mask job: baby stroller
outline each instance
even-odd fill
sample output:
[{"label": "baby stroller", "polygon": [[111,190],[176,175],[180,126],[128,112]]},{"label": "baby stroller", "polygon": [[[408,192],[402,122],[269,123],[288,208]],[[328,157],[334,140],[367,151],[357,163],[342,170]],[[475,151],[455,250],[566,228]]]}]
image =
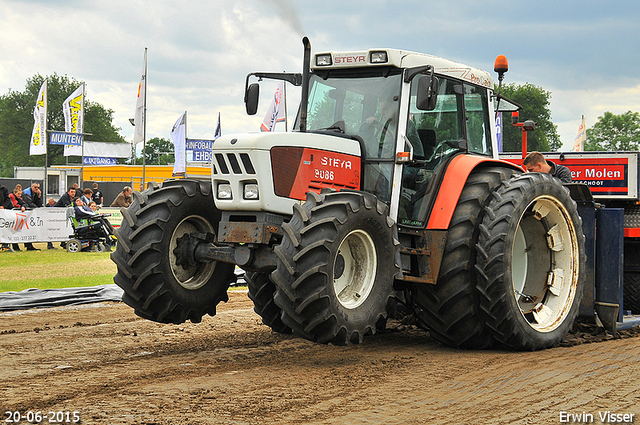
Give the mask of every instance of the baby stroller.
[{"label": "baby stroller", "polygon": [[99,252],[111,251],[111,248],[115,243],[117,239],[114,234],[114,230],[107,218],[111,214],[97,214],[91,217],[91,221],[87,220],[78,221],[75,216],[75,212],[73,208],[67,208],[66,218],[71,222],[74,232],[70,237],[71,238],[66,244],[66,248],[68,252],[92,251]]}]

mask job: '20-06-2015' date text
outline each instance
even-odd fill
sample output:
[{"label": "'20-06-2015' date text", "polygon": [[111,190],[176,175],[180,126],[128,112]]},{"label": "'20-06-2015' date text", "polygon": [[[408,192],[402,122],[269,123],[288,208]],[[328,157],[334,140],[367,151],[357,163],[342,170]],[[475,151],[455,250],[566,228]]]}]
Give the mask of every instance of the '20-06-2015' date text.
[{"label": "'20-06-2015' date text", "polygon": [[48,411],[50,412],[32,411],[23,412],[15,411],[5,411],[5,423],[27,423],[38,424],[42,423],[57,424],[79,423],[81,419],[79,411]]}]

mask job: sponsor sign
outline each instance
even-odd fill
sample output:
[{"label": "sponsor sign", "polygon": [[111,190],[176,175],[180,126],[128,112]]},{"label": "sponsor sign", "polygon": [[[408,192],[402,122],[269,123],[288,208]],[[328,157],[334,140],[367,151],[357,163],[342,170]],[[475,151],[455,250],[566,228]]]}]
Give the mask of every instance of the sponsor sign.
[{"label": "sponsor sign", "polygon": [[116,165],[117,163],[116,158],[104,157],[85,157],[87,156],[83,157],[83,164],[86,165]]},{"label": "sponsor sign", "polygon": [[206,140],[186,139],[186,151],[192,151],[192,162],[211,162],[211,151],[213,146],[214,140]]},{"label": "sponsor sign", "polygon": [[0,242],[5,243],[43,242],[60,241],[67,241],[73,233],[73,229],[71,223],[66,219],[67,208],[48,207],[25,211],[4,209],[0,210]]},{"label": "sponsor sign", "polygon": [[82,142],[83,136],[84,135],[76,133],[58,132],[54,132],[52,131],[50,135],[50,144],[57,145],[64,145],[81,146]]}]

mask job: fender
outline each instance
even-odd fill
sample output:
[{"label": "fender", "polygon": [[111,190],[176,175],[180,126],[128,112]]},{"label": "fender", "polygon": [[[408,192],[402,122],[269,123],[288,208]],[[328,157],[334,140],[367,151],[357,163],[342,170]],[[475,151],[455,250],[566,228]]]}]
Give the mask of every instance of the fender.
[{"label": "fender", "polygon": [[500,160],[473,155],[458,155],[452,159],[448,166],[428,221],[427,230],[448,230],[452,216],[467,180],[473,170],[482,165],[496,165],[515,170],[523,173],[523,169],[507,161]]}]

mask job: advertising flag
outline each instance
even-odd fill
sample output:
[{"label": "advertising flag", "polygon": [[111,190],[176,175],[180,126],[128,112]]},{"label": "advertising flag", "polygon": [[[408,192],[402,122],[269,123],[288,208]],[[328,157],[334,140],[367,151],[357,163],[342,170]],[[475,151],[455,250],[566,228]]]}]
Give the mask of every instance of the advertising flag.
[{"label": "advertising flag", "polygon": [[281,81],[278,86],[272,99],[270,106],[266,115],[260,128],[264,132],[270,132],[274,131],[276,123],[285,121],[285,109],[282,104],[283,98],[284,83],[285,82]]},{"label": "advertising flag", "polygon": [[220,114],[219,112],[218,118],[217,125],[214,137],[214,141],[215,140],[221,136],[221,129],[220,118]]},{"label": "advertising flag", "polygon": [[171,138],[174,144],[175,160],[173,172],[174,176],[178,174],[184,174],[186,171],[185,157],[186,159],[186,116],[187,112],[185,111],[175,123],[171,131]]},{"label": "advertising flag", "polygon": [[583,114],[582,119],[582,121],[580,126],[571,151],[578,152],[584,151],[584,144],[586,141],[586,133],[585,118]]},{"label": "advertising flag", "polygon": [[142,74],[138,89],[136,106],[134,118],[134,126],[135,126],[133,143],[136,144],[144,141],[145,135],[145,127],[146,93],[146,86],[147,64],[147,49],[145,48]]},{"label": "advertising flag", "polygon": [[46,131],[47,121],[46,117],[47,111],[47,80],[45,80],[39,91],[33,113],[34,123],[30,144],[30,149],[29,151],[30,155],[39,155],[46,154]]},{"label": "advertising flag", "polygon": [[[84,105],[84,84],[81,84],[63,103],[63,112],[65,123],[65,132],[70,133],[83,133]],[[82,156],[82,145],[69,145],[65,144],[64,151],[64,156]]]}]

